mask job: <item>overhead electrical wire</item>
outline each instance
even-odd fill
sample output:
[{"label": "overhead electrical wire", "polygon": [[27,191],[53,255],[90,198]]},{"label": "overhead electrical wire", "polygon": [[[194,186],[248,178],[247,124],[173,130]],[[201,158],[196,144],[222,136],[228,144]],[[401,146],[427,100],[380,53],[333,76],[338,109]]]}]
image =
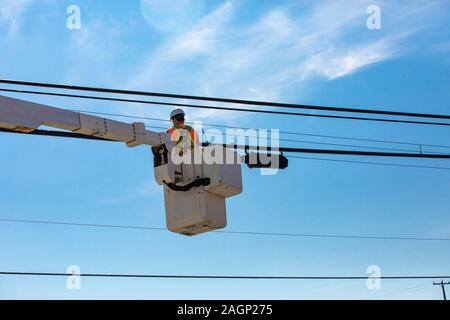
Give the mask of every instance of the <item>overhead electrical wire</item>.
[{"label": "overhead electrical wire", "polygon": [[[291,139],[285,139],[281,138],[277,141],[284,142],[288,142],[308,144],[336,146],[367,149],[382,150],[400,151],[405,152],[420,152],[420,150],[404,149],[393,148],[383,147],[379,147],[359,145],[353,145],[343,144],[331,143],[311,141]],[[166,130],[168,129],[164,127],[149,125],[144,126],[148,129],[153,129]],[[238,137],[249,137],[245,135],[236,134],[234,135],[226,133],[221,133],[225,136]],[[203,136],[208,140],[208,135],[203,131]],[[427,152],[432,154],[437,152]],[[208,144],[212,142],[207,141]],[[89,111],[85,113],[90,113]]]},{"label": "overhead electrical wire", "polygon": [[439,276],[437,275],[411,276],[381,276],[376,278],[367,276],[258,276],[236,275],[199,275],[163,274],[123,274],[101,273],[82,273],[78,274],[49,272],[31,272],[9,271],[0,271],[0,275],[17,276],[43,276],[47,277],[51,276],[60,277],[72,277],[74,276],[92,278],[141,278],[176,279],[198,279],[235,280],[365,280],[373,278],[383,280],[402,280],[425,279],[449,279],[450,275]]},{"label": "overhead electrical wire", "polygon": [[403,164],[399,164],[380,162],[355,161],[353,160],[331,159],[324,158],[310,157],[304,157],[288,155],[287,158],[292,159],[313,160],[322,161],[337,162],[341,163],[364,164],[372,165],[385,166],[399,167],[414,168],[432,169],[445,170],[450,170],[450,167],[429,166],[417,165]]},{"label": "overhead electrical wire", "polygon": [[[303,238],[345,239],[362,240],[383,240],[406,241],[450,241],[450,238],[413,237],[374,236],[348,235],[318,234],[288,233],[266,232],[244,231],[215,230],[211,233],[237,235],[260,236],[282,237]],[[19,223],[45,225],[68,226],[79,227],[96,228],[117,229],[134,230],[155,231],[166,231],[168,229],[161,227],[138,226],[86,223],[42,220],[16,219],[0,218],[0,222],[9,223]]]},{"label": "overhead electrical wire", "polygon": [[[307,133],[287,131],[280,130],[279,133],[283,134],[305,136],[337,139],[370,142],[393,144],[398,144],[414,146],[422,146],[442,148],[450,148],[450,145],[445,145],[429,144],[417,142],[410,142],[387,140],[382,140],[362,138],[349,137],[330,135],[323,135]],[[140,116],[127,114],[109,113],[92,111],[84,110],[73,110],[73,111],[97,115],[102,115],[118,117],[134,119],[139,119],[144,120],[166,122],[170,122],[170,120],[158,118]],[[205,123],[201,122],[203,126],[230,129],[255,130],[257,131],[262,129],[255,128],[243,127],[224,125]],[[283,139],[286,141],[301,141],[295,140]],[[185,124],[194,124],[194,122],[189,122],[189,121]],[[167,128],[159,127],[161,129],[165,129]]]},{"label": "overhead electrical wire", "polygon": [[441,159],[450,159],[450,154],[424,153],[416,153],[394,152],[378,152],[370,151],[348,150],[319,149],[302,148],[286,147],[278,147],[274,148],[243,145],[227,145],[223,145],[228,148],[242,149],[243,150],[272,151],[284,153],[298,153],[319,154],[342,155],[362,156],[379,157],[389,157],[412,158],[418,158]]},{"label": "overhead electrical wire", "polygon": [[94,87],[69,85],[49,83],[36,82],[6,79],[0,79],[0,83],[12,85],[26,86],[80,91],[99,92],[103,93],[127,95],[149,96],[154,97],[206,101],[245,105],[252,105],[269,107],[324,111],[372,114],[394,116],[445,119],[450,120],[450,115],[430,114],[382,110],[366,109],[318,106],[299,104],[272,102],[238,99],[233,99],[212,97],[164,93],[141,91],[117,89]]},{"label": "overhead electrical wire", "polygon": [[[298,143],[337,146],[357,148],[373,149],[380,150],[405,151],[403,152],[420,152],[420,150],[403,149],[384,147],[379,147],[359,145],[351,145],[345,144],[331,143],[312,141],[293,139],[289,139],[281,138],[277,141],[291,142]],[[119,114],[113,113],[107,113],[90,111],[82,110],[72,110],[78,112],[89,114],[107,116],[121,117],[156,121],[171,122],[168,120],[136,116]],[[407,145],[413,145],[418,147],[423,146],[430,146],[437,147],[450,148],[450,146],[445,146],[431,145],[407,143]],[[165,127],[150,125],[146,124],[146,128],[154,129],[167,130],[167,128]],[[228,133],[222,133],[226,136],[242,137],[246,137],[248,136],[238,134],[232,135]],[[260,130],[258,129],[245,128],[237,127],[232,127],[222,126],[228,128],[232,128],[248,130]],[[192,122],[186,122],[186,124],[192,124]],[[210,125],[204,124],[211,127],[215,125]],[[435,152],[428,152],[431,153],[437,153]],[[205,139],[207,136],[205,133]],[[362,138],[357,140],[363,140]]]},{"label": "overhead electrical wire", "polygon": [[[406,157],[433,158],[449,158],[449,156],[431,152],[423,153],[421,149],[416,151],[393,148],[387,148],[368,146],[359,146],[342,144],[311,141],[306,141],[290,139],[280,139],[280,141],[286,141],[302,143],[328,145],[350,147],[356,147],[370,149],[402,151],[402,153],[371,152],[361,151],[341,150],[294,148],[286,148],[282,147],[277,149],[277,151],[285,152],[308,153],[370,156],[383,156]],[[92,137],[71,133],[52,131],[37,130],[34,134],[87,139],[98,140],[106,140],[98,137]],[[391,143],[397,143],[420,146],[425,146],[425,144],[417,144],[401,142],[396,142],[383,140],[363,139],[320,135],[306,134],[291,132],[285,132],[289,134],[296,134],[356,140]],[[4,91],[20,93],[26,93],[64,96],[75,97],[90,98],[86,96],[64,94],[62,93],[51,93],[9,89],[0,89]],[[433,167],[395,164],[375,163],[351,161],[347,162],[385,165],[390,165],[410,167],[418,167],[438,169],[448,170],[444,167]],[[123,117],[147,119],[147,120],[168,121],[162,119],[141,117],[137,117],[130,115],[123,115],[110,113],[92,112],[87,113],[109,115]],[[40,83],[16,82],[13,80],[0,81],[0,83],[16,84],[24,85],[41,86]],[[71,87],[50,84],[50,88],[56,86],[61,89],[81,90],[82,87]],[[259,150],[253,146],[232,146],[235,148],[240,148],[246,150]],[[108,89],[100,88],[101,92],[118,93],[116,89]],[[339,161],[346,162],[346,160],[329,159],[309,158],[309,159],[330,161]],[[109,100],[111,99],[116,100],[115,98],[101,97],[92,97],[92,98],[105,99]],[[427,144],[427,146],[440,147],[450,147],[444,146]],[[91,88],[86,91],[96,91],[97,88]],[[294,158],[299,158],[307,159],[307,157],[302,157],[288,156]],[[135,94],[128,92],[119,92],[122,94]],[[145,95],[141,91],[138,95]],[[133,102],[146,102],[140,101],[133,100]],[[112,90],[116,92],[108,92]],[[414,152],[412,154],[406,152]],[[42,84],[46,87],[47,84]],[[163,129],[162,127],[155,127]]]},{"label": "overhead electrical wire", "polygon": [[450,126],[450,123],[406,120],[381,118],[373,118],[350,116],[343,116],[323,114],[318,114],[304,113],[280,111],[242,108],[228,107],[219,107],[207,105],[199,105],[180,103],[153,101],[134,99],[118,98],[104,97],[89,95],[78,95],[61,93],[20,90],[0,88],[0,91],[6,92],[30,94],[65,97],[96,100],[111,101],[130,103],[135,103],[166,106],[206,109],[243,112],[256,113],[271,114],[291,116],[314,117],[336,119],[357,120],[370,121],[383,122],[427,125],[446,126]]},{"label": "overhead electrical wire", "polygon": [[[301,159],[312,160],[329,161],[345,163],[351,163],[364,164],[386,166],[401,167],[416,168],[431,169],[446,170],[450,170],[450,167],[426,166],[420,165],[398,164],[379,162],[375,162],[357,161],[334,159],[330,159],[311,157],[302,157],[289,155],[288,158]],[[58,137],[83,139],[99,141],[110,141],[102,138],[91,136],[87,136],[75,133],[67,134],[67,132],[57,131],[51,131],[50,135],[48,131],[39,130],[34,132],[33,135],[40,135]],[[0,132],[11,133],[21,133],[8,130],[0,129]]]},{"label": "overhead electrical wire", "polygon": [[[285,139],[281,138],[277,141],[284,142],[289,142],[309,144],[325,145],[334,146],[338,146],[368,149],[383,150],[401,151],[406,152],[419,152],[419,150],[404,149],[392,148],[382,147],[378,147],[359,145],[338,144],[334,143],[330,143],[311,141],[300,140],[290,139]],[[167,130],[166,127],[155,126],[151,125],[144,126],[148,129],[152,129]],[[245,135],[238,135],[240,134],[233,135],[226,133],[221,133],[225,136],[240,137],[249,137]],[[208,135],[203,132],[203,136],[207,139]],[[96,114],[96,112],[84,112],[89,113]],[[437,152],[428,152],[432,154]],[[208,140],[207,143],[212,144]]]},{"label": "overhead electrical wire", "polygon": [[430,286],[430,284],[429,282],[414,286],[399,290],[390,292],[383,294],[375,296],[369,297],[368,300],[377,299],[388,296],[396,295],[401,294],[401,295],[415,291],[422,288],[426,286]]},{"label": "overhead electrical wire", "polygon": [[[338,155],[364,156],[379,157],[388,157],[411,158],[445,159],[450,159],[450,154],[423,153],[377,152],[370,151],[348,150],[317,149],[282,147],[271,148],[269,147],[263,147],[244,145],[232,145],[224,144],[224,147],[228,148],[239,149],[247,151],[255,150],[258,151],[265,151],[293,153],[323,154]],[[72,132],[40,130],[39,129],[29,133],[25,133],[4,129],[0,129],[0,132],[21,134],[60,137],[83,139],[116,142],[116,141],[93,136],[88,136]]]},{"label": "overhead electrical wire", "polygon": [[[308,141],[303,141],[287,139],[280,139],[280,141],[286,141],[307,143],[329,145],[344,146],[353,147],[357,147],[357,146],[338,144],[325,143]],[[360,139],[344,137],[328,136],[327,137],[335,138],[350,139],[378,142],[393,143],[411,144],[409,143],[388,141],[373,140],[369,139]],[[46,94],[53,95],[53,93],[40,92],[19,90],[9,89],[0,89],[6,91],[20,93],[25,93]],[[360,146],[364,148],[387,150],[392,150],[403,151],[402,149],[387,148],[383,148],[364,146]],[[137,117],[129,115],[125,115],[113,114],[110,113],[109,115],[124,117],[135,118],[139,118],[144,119],[144,117]],[[410,145],[423,146],[446,147],[450,147],[450,146],[429,145],[421,144],[412,144]],[[167,120],[152,118],[145,118],[145,119],[161,121],[165,121]],[[324,137],[326,136],[320,135],[304,134],[302,135],[319,136]],[[289,132],[285,133],[292,134],[300,134],[302,133]],[[39,83],[33,83],[32,86],[38,86]],[[67,95],[72,97],[81,97],[76,95]],[[107,113],[96,112],[99,114],[103,114],[107,115]],[[110,98],[98,97],[105,100]],[[4,80],[10,84],[11,84],[9,80]],[[88,112],[93,114],[97,113],[95,112]],[[66,94],[60,94],[62,95],[67,96]],[[59,94],[56,93],[56,95],[61,95]],[[226,127],[225,125],[221,127]],[[408,151],[410,150],[403,150]]]}]

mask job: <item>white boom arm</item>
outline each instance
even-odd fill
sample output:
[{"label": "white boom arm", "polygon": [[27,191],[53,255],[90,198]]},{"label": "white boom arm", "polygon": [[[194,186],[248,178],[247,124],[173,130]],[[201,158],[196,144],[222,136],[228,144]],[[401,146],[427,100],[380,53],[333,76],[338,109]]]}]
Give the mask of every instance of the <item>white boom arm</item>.
[{"label": "white boom arm", "polygon": [[[164,186],[164,194],[167,226],[170,231],[190,236],[226,227],[226,212],[225,199],[238,194],[242,192],[241,162],[226,163],[221,160],[197,163],[191,162],[183,162],[179,164],[175,164],[171,156],[173,145],[170,136],[166,132],[160,133],[146,130],[144,123],[126,123],[108,119],[3,96],[0,96],[0,128],[26,133],[30,133],[36,130],[41,126],[46,126],[70,131],[89,136],[93,136],[126,143],[128,147],[135,147],[141,145],[148,145],[154,147],[154,167],[155,179],[157,183]],[[240,159],[239,155],[221,146],[211,145],[199,151],[202,159],[205,154],[219,156],[226,156],[231,159]]]},{"label": "white boom arm", "polygon": [[126,143],[129,147],[133,147],[141,145],[159,146],[165,143],[170,151],[171,143],[168,133],[159,133],[146,130],[144,124],[139,122],[131,124],[76,112],[43,105],[31,102],[3,96],[0,96],[0,128],[29,133],[37,129],[41,126],[47,126],[70,131],[89,136],[94,136]]}]

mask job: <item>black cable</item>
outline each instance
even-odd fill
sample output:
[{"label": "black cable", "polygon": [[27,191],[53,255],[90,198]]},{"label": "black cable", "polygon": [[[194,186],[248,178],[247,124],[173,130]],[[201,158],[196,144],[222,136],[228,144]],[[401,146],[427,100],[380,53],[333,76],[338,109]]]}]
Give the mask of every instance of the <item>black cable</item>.
[{"label": "black cable", "polygon": [[269,107],[286,108],[325,111],[340,112],[373,114],[394,116],[445,119],[450,120],[450,115],[429,114],[381,110],[365,109],[319,106],[285,103],[271,102],[237,99],[220,98],[201,96],[161,93],[141,91],[104,88],[83,86],[65,85],[49,83],[35,82],[4,79],[0,79],[0,83],[14,85],[38,87],[60,89],[80,91],[98,92],[114,94],[146,96],[168,98],[194,100],[214,102],[218,102],[236,104],[253,105]]},{"label": "black cable", "polygon": [[299,159],[314,160],[325,161],[336,162],[347,163],[364,164],[375,165],[386,166],[401,167],[416,168],[433,169],[446,170],[450,170],[450,167],[442,167],[428,166],[414,165],[402,164],[398,164],[379,162],[354,161],[350,160],[332,159],[331,159],[312,157],[289,156],[288,157],[289,159],[293,158],[294,159]]},{"label": "black cable", "polygon": [[[419,143],[415,143],[399,141],[385,140],[369,139],[349,137],[329,135],[322,135],[316,134],[286,131],[280,130],[280,133],[292,135],[319,137],[328,138],[349,140],[360,141],[372,142],[383,143],[398,144],[418,146],[440,147],[443,148],[450,148],[450,146],[446,145],[440,145]],[[158,121],[170,122],[170,120],[161,119],[157,118],[141,117],[137,116],[120,114],[112,113],[107,113],[87,111],[78,111],[87,113],[108,115],[120,117]],[[216,124],[210,124],[204,123],[205,126],[240,129],[248,130],[253,128],[240,127],[234,126],[228,126]],[[21,93],[29,93],[42,94],[38,92],[17,90],[7,89],[1,89],[0,87],[0,91],[12,92]]]},{"label": "black cable", "polygon": [[189,191],[193,188],[199,187],[202,186],[206,186],[210,185],[212,179],[208,178],[199,178],[186,185],[181,186],[173,183],[168,183],[164,180],[163,182],[168,188],[174,191],[181,192],[185,192]]},{"label": "black cable", "polygon": [[422,288],[426,286],[430,286],[430,283],[428,282],[422,284],[395,291],[390,292],[383,294],[375,296],[369,297],[368,300],[374,299],[378,299],[384,297],[393,295],[409,293],[413,291],[415,291],[420,288]]},{"label": "black cable", "polygon": [[0,222],[26,223],[33,224],[59,225],[67,226],[86,227],[106,228],[121,229],[131,229],[161,231],[167,231],[167,228],[157,227],[130,226],[118,225],[103,224],[81,223],[68,222],[54,221],[33,220],[15,219],[10,219],[0,218]]},{"label": "black cable", "polygon": [[[450,159],[450,154],[422,154],[391,152],[377,152],[365,151],[343,150],[314,149],[300,148],[284,147],[280,147],[272,150],[287,153],[297,153],[320,154],[343,155],[363,156],[380,157],[390,157],[413,158],[418,158],[441,159]],[[263,148],[259,148],[251,146],[235,146],[235,148],[250,150],[260,150]],[[225,145],[226,147],[230,148],[234,146]]]},{"label": "black cable", "polygon": [[[419,147],[423,146],[441,148],[450,148],[448,145],[441,145],[406,142],[401,142],[389,140],[381,140],[358,138],[347,137],[327,135],[320,135],[307,133],[284,131],[280,130],[279,132],[283,134],[328,138],[349,140],[370,142],[394,144],[399,144]],[[100,115],[145,120],[153,121],[170,122],[169,120],[158,118],[147,117],[124,114],[112,113],[98,112],[83,110],[72,110],[72,111],[96,115]],[[409,150],[393,148],[387,148],[367,146],[326,143],[319,142],[280,138],[279,141],[306,143],[338,146],[357,147],[374,149],[385,150],[408,151],[414,152],[416,150]],[[203,126],[212,127],[231,129],[254,130],[258,131],[259,129],[244,127],[230,126],[202,123]],[[168,128],[164,127],[147,125],[146,128],[153,128],[165,130]],[[194,122],[186,122],[186,124],[194,125]],[[242,136],[241,134],[236,136]],[[224,135],[229,135],[225,133]]]},{"label": "black cable", "polygon": [[174,103],[133,99],[115,98],[94,96],[66,94],[61,93],[43,92],[22,90],[6,89],[0,88],[0,91],[8,92],[32,94],[52,96],[67,97],[85,99],[111,101],[130,103],[136,103],[167,106],[179,107],[220,110],[243,112],[270,114],[294,116],[313,117],[336,119],[371,121],[381,122],[428,125],[450,126],[450,123],[404,120],[394,119],[372,118],[348,116],[327,115],[321,114],[300,113],[292,112],[277,111],[254,109],[235,108],[227,107],[219,107],[202,105],[198,105],[179,103]]},{"label": "black cable", "polygon": [[[415,152],[419,152],[419,150],[403,149],[384,147],[379,147],[359,145],[354,145],[331,143],[321,142],[302,140],[294,139],[290,139],[280,138],[279,141],[310,144],[322,145],[337,146],[357,148],[361,148],[379,150],[390,150],[394,151]],[[127,115],[112,113],[95,112],[91,111],[81,110],[72,110],[72,111],[89,114],[107,116],[120,117],[138,119],[142,120],[159,121],[170,122],[170,120],[137,116]],[[146,125],[146,128],[153,129],[167,130],[167,127],[156,126],[152,125]],[[239,127],[231,127],[223,126],[221,127],[230,128],[258,130],[260,129],[243,128]],[[419,144],[420,143],[414,144],[412,143],[407,145],[424,146],[429,146],[431,145]],[[233,135],[239,137],[246,137],[248,136],[242,135]],[[203,130],[203,134],[206,140],[208,138]],[[226,133],[223,133],[223,135],[228,136],[234,136]],[[439,147],[450,148],[450,146],[441,146]],[[209,126],[220,126],[214,125],[203,124]],[[186,124],[192,124],[192,122],[186,122]],[[435,152],[428,152],[431,153],[437,153]]]},{"label": "black cable", "polygon": [[[308,144],[318,145],[339,146],[344,147],[357,148],[377,150],[387,150],[394,151],[411,152],[419,154],[423,151],[421,150],[403,149],[384,147],[378,147],[359,145],[340,144],[334,143],[330,143],[311,141],[291,139],[285,139],[281,138],[277,141],[284,142],[288,142]],[[146,125],[145,128],[150,129],[167,130],[167,128],[165,127]],[[221,133],[225,136],[236,137],[249,137],[245,135],[232,135],[225,133]],[[437,152],[427,151],[426,154],[440,154]],[[208,140],[204,146],[207,146],[211,144]],[[206,134],[205,137],[206,139]]]},{"label": "black cable", "polygon": [[[396,144],[408,145],[417,147],[422,146],[444,148],[450,148],[450,145],[441,145],[420,143],[416,142],[417,143],[410,142],[386,140],[369,139],[361,138],[348,137],[329,135],[323,135],[307,133],[287,131],[280,130],[279,132],[283,134],[316,137],[349,140],[371,142],[381,143]],[[89,111],[85,110],[72,110],[78,112],[99,115],[113,116],[118,117],[136,119],[146,120],[153,121],[170,122],[170,120],[158,118],[138,116],[126,114],[110,113]],[[257,131],[262,129],[244,127],[230,126],[215,124],[202,123],[203,126],[212,127],[231,129],[255,130]],[[163,127],[157,127],[153,126],[154,128],[167,129]],[[186,122],[186,124],[194,124],[194,122]],[[279,139],[285,141],[291,141],[288,139]],[[294,141],[302,142],[297,140],[290,140],[296,142]]]},{"label": "black cable", "polygon": [[416,143],[400,141],[386,140],[371,139],[361,138],[349,137],[329,135],[322,135],[306,133],[293,132],[289,132],[285,131],[284,132],[280,131],[280,133],[295,135],[307,136],[316,137],[327,138],[347,140],[360,141],[380,143],[395,144],[418,146],[418,147],[423,146],[441,148],[450,148],[450,146],[448,145],[424,144],[425,143]]},{"label": "black cable", "polygon": [[0,271],[0,275],[19,276],[46,276],[69,277],[77,276],[81,277],[112,278],[139,278],[182,279],[224,279],[247,280],[366,280],[372,278],[384,280],[401,280],[424,279],[449,279],[450,277],[446,275],[442,276],[427,275],[425,276],[382,276],[378,277],[360,276],[245,276],[237,275],[239,276],[223,275],[173,275],[151,274],[116,274],[94,273],[86,273],[74,274],[66,273],[44,272],[29,272],[7,271]]},{"label": "black cable", "polygon": [[[302,159],[313,160],[327,161],[347,163],[351,163],[366,164],[375,165],[390,166],[399,167],[420,168],[429,169],[450,170],[450,167],[446,167],[424,166],[418,165],[396,164],[389,163],[373,162],[358,161],[335,159],[329,159],[308,157],[290,156],[288,158]],[[57,131],[50,131],[51,135],[48,131],[38,130],[32,133],[36,135],[49,136],[60,137],[82,139],[94,140],[99,141],[114,142],[114,141],[92,136],[87,136],[79,134],[73,133],[68,135],[67,132]],[[0,132],[11,133],[19,133],[21,132],[9,131],[11,130],[0,129]]]},{"label": "black cable", "polygon": [[[424,153],[420,154],[413,153],[387,152],[376,152],[366,151],[344,150],[320,149],[297,148],[287,147],[272,148],[243,145],[230,145],[224,144],[223,146],[227,148],[246,150],[252,150],[263,151],[267,150],[280,152],[291,153],[325,154],[336,155],[368,156],[379,157],[390,157],[413,158],[445,159],[450,159],[450,154],[428,154]],[[29,133],[25,133],[4,129],[0,129],[0,132],[37,135],[84,139],[116,142],[117,141],[91,136],[85,136],[70,132],[57,131],[37,130]]]},{"label": "black cable", "polygon": [[[419,150],[405,149],[392,148],[384,147],[378,147],[359,145],[339,144],[335,143],[331,143],[311,141],[281,138],[277,141],[284,142],[288,142],[299,143],[319,145],[338,146],[345,147],[358,148],[378,150],[389,150],[393,151],[412,152],[419,152]],[[146,125],[145,128],[150,129],[167,130],[166,127],[155,126],[151,125]],[[245,135],[233,135],[225,133],[221,133],[225,136],[238,137],[249,137]],[[207,136],[203,129],[203,135],[206,140],[206,144],[212,144],[208,141]],[[438,152],[427,152],[431,154]],[[92,112],[84,112],[88,113],[97,114]]]},{"label": "black cable", "polygon": [[[343,235],[317,234],[286,233],[265,232],[243,231],[237,231],[217,230],[211,232],[216,233],[238,235],[263,236],[289,237],[312,238],[352,239],[365,240],[383,240],[406,241],[450,241],[450,238],[440,238],[418,237],[398,237],[376,236]],[[67,226],[84,227],[105,228],[114,229],[137,230],[160,231],[167,231],[167,229],[162,227],[133,226],[125,225],[96,224],[88,223],[80,223],[56,221],[34,220],[0,218],[0,222],[15,223],[41,224],[48,225],[58,225]]]}]

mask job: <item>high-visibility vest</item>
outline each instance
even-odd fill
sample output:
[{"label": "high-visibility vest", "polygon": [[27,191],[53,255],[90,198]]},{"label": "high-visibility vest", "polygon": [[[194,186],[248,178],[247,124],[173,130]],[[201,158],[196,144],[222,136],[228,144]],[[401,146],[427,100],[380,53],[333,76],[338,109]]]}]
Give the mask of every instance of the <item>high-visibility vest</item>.
[{"label": "high-visibility vest", "polygon": [[192,127],[188,126],[181,127],[179,126],[173,126],[173,127],[167,130],[167,132],[171,137],[171,139],[175,146],[179,146],[183,145],[185,137],[189,138],[190,142],[190,148],[194,150],[194,147],[199,145],[199,139],[198,135],[194,129]]}]

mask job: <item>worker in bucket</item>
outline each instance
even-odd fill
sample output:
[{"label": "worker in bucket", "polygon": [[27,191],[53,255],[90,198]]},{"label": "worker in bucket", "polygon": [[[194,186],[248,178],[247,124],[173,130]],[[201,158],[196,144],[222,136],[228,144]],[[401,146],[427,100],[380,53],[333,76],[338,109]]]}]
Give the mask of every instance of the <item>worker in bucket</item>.
[{"label": "worker in bucket", "polygon": [[173,142],[175,147],[179,150],[179,155],[182,156],[183,154],[183,150],[192,150],[199,146],[199,139],[198,135],[195,130],[195,129],[185,124],[185,112],[181,109],[176,109],[171,112],[170,117],[173,126],[166,131],[171,137],[172,142]]}]

